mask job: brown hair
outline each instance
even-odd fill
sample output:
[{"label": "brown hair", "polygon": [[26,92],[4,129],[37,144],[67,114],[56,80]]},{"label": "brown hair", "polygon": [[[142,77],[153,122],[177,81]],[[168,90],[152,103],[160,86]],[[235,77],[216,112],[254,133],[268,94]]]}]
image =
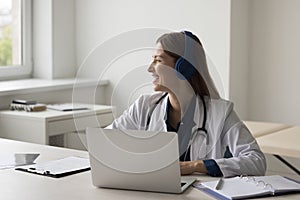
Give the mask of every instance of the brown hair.
[{"label": "brown hair", "polygon": [[[174,58],[177,60],[182,56],[179,55],[184,55],[185,47],[185,34],[182,32],[174,32],[172,33],[168,33],[164,34],[157,39],[156,43],[160,43],[165,53]],[[186,80],[189,82],[193,89],[196,94],[200,96],[206,96],[210,97],[210,93],[206,83],[204,79],[200,73],[199,74],[199,70],[196,70],[196,73],[192,75],[192,77]],[[197,36],[193,35],[192,34],[192,39],[195,41],[202,47],[201,41],[199,40]],[[194,67],[197,69],[196,65]]]}]

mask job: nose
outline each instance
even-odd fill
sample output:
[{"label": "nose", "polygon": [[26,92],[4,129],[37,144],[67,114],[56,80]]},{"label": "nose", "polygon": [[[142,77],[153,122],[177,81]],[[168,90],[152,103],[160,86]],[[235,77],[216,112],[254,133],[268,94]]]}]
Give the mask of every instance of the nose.
[{"label": "nose", "polygon": [[154,72],[154,66],[153,68],[154,63],[152,62],[151,62],[147,70],[147,71],[151,73],[152,72]]}]

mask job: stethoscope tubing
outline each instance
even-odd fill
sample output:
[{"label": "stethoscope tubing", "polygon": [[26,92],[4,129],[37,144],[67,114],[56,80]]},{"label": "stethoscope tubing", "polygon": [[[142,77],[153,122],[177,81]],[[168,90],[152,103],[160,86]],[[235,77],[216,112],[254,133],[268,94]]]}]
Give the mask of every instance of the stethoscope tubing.
[{"label": "stethoscope tubing", "polygon": [[[206,140],[206,145],[208,145],[209,139],[207,130],[205,127],[207,120],[207,110],[205,101],[204,96],[202,96],[200,97],[203,105],[203,116],[202,127],[200,128],[198,128],[192,132],[187,149],[185,153],[184,160],[186,160],[187,153],[196,135],[200,133],[202,136],[203,134]],[[149,112],[147,120],[146,129],[148,129],[151,119],[152,114],[156,108],[159,103],[166,97],[168,93],[166,93],[158,99],[153,106]],[[198,132],[197,133],[197,134],[194,133]]]},{"label": "stethoscope tubing", "polygon": [[[196,132],[202,131],[206,134],[206,138],[208,133],[206,128],[205,127],[207,120],[207,110],[205,101],[204,96],[202,96],[200,97],[203,105],[203,117],[202,126],[201,128],[197,128]],[[158,104],[166,97],[168,93],[166,93],[158,99],[153,106],[150,111],[149,111],[146,125],[146,129],[148,129],[149,125],[150,125],[151,117]],[[192,137],[194,135],[195,131],[192,133]]]}]

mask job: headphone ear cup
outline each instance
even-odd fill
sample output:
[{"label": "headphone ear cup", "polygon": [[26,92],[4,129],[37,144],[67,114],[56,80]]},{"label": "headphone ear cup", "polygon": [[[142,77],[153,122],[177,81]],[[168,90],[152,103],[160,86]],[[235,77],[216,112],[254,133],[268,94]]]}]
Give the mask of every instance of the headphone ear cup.
[{"label": "headphone ear cup", "polygon": [[185,59],[182,57],[181,57],[176,61],[175,65],[175,69],[177,77],[182,80],[186,80],[191,78],[194,73],[195,75],[196,70],[191,63],[190,63]]},{"label": "headphone ear cup", "polygon": [[184,60],[186,60],[182,57],[181,57],[176,61],[175,65],[175,69],[177,77],[182,80],[186,80],[186,79],[183,74],[184,70],[184,65],[183,67],[184,63]]}]

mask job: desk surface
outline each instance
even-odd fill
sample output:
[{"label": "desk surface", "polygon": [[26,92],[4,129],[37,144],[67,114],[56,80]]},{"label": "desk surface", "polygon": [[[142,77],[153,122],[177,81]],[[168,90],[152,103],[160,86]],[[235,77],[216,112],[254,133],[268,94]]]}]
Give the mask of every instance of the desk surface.
[{"label": "desk surface", "polygon": [[67,111],[60,111],[48,109],[46,111],[34,112],[18,111],[14,111],[8,110],[0,111],[0,117],[2,116],[16,118],[24,118],[24,117],[33,119],[34,120],[55,120],[64,119],[68,117],[70,118],[87,116],[92,114],[96,114],[111,113],[113,108],[112,106],[102,105],[80,104],[84,107],[89,108],[85,110]]},{"label": "desk surface", "polygon": [[244,121],[245,124],[248,128],[252,134],[255,138],[266,135],[291,127],[292,126],[284,124],[276,123],[263,122],[253,121]]},{"label": "desk surface", "polygon": [[300,149],[299,140],[300,132],[300,128],[298,125],[297,127],[293,127],[286,129],[267,135],[257,138],[257,141],[261,148],[264,153],[277,154],[283,156],[297,157],[300,158]]},{"label": "desk surface", "polygon": [[[14,170],[15,169],[7,169],[5,170],[0,170],[0,189],[1,199],[9,200],[22,199],[38,200],[42,199],[47,200],[63,200],[70,199],[74,200],[81,199],[87,199],[91,200],[96,199],[118,199],[129,200],[158,199],[185,199],[183,200],[213,199],[213,198],[194,188],[190,188],[184,193],[179,195],[175,194],[166,194],[147,192],[129,191],[121,190],[96,188],[92,185],[90,171],[77,174],[57,179],[36,175]],[[4,139],[0,139],[0,147],[1,153],[40,153],[40,155],[36,161],[38,163],[73,155],[76,156],[88,157],[88,153],[83,151],[74,150],[56,147],[21,142]],[[289,195],[276,197],[276,199],[300,199],[300,194],[298,195]],[[215,179],[204,175],[197,175],[198,180],[205,181]],[[293,174],[283,174],[295,178]],[[267,174],[271,175],[272,173]]]}]

